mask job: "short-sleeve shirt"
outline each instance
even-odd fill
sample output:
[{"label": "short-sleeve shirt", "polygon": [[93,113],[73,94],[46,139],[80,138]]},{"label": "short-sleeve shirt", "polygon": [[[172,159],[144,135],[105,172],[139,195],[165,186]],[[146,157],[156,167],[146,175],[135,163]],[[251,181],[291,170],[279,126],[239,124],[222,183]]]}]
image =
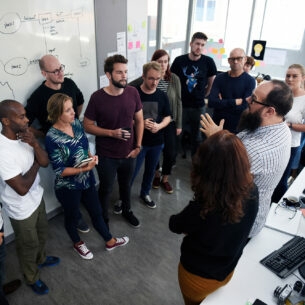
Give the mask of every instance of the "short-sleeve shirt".
[{"label": "short-sleeve shirt", "polygon": [[[156,89],[154,93],[150,94],[146,94],[141,90],[140,86],[137,86],[143,106],[143,113],[144,119],[151,118],[157,123],[162,122],[163,118],[171,115],[170,107],[168,98],[165,92],[161,91],[160,89]],[[155,133],[153,133],[146,129],[144,131],[142,142],[142,146],[153,146],[160,145],[164,143],[164,128]]]},{"label": "short-sleeve shirt", "polygon": [[188,53],[180,56],[176,57],[171,67],[171,71],[176,74],[179,78],[181,83],[181,88],[182,104],[184,108],[199,108],[204,106],[205,89],[208,83],[208,78],[213,76],[217,74],[217,69],[214,61],[210,56],[201,55],[200,59],[196,61],[190,60]]},{"label": "short-sleeve shirt", "polygon": [[18,220],[24,220],[31,216],[33,212],[37,209],[41,201],[43,193],[43,189],[40,183],[40,177],[38,172],[30,190],[23,196],[21,196],[5,182],[19,175],[23,175],[29,171],[33,164],[34,160],[34,152],[32,147],[26,143],[25,143],[20,140],[11,140],[0,133],[0,201],[4,204],[4,208],[10,218]]},{"label": "short-sleeve shirt", "polygon": [[134,138],[133,121],[135,113],[141,110],[142,106],[138,91],[133,87],[127,85],[122,94],[117,96],[109,95],[103,88],[93,93],[90,99],[84,115],[90,120],[95,121],[98,127],[113,130],[126,127],[131,128],[131,137],[125,141],[111,137],[96,136],[96,151],[99,156],[119,159],[122,158],[126,158],[129,153],[134,149]]},{"label": "short-sleeve shirt", "polygon": [[64,81],[61,86],[60,90],[55,90],[50,88],[45,85],[45,81],[34,91],[28,100],[25,108],[26,110],[26,114],[29,120],[29,125],[31,125],[36,118],[41,126],[42,133],[46,134],[52,124],[47,120],[48,115],[47,110],[47,104],[49,99],[53,94],[58,93],[62,93],[67,95],[72,98],[73,104],[73,108],[75,112],[76,117],[78,117],[77,107],[83,104],[84,102],[83,94],[74,82],[74,81],[68,78],[64,78]]},{"label": "short-sleeve shirt", "polygon": [[88,151],[89,147],[88,140],[84,132],[81,122],[76,118],[72,124],[72,128],[75,136],[73,137],[53,127],[50,128],[46,136],[45,143],[46,149],[55,174],[55,189],[67,188],[68,189],[86,189],[95,184],[94,175],[92,171],[84,171],[77,175],[74,175],[62,177],[61,175],[66,167],[73,167],[82,160],[89,157]]}]

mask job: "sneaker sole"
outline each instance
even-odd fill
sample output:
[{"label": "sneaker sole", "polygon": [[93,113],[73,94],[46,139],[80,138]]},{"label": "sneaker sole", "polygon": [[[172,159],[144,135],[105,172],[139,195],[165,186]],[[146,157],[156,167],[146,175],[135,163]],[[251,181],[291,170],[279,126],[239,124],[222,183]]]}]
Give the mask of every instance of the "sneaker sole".
[{"label": "sneaker sole", "polygon": [[108,251],[111,251],[119,247],[126,246],[128,244],[129,240],[128,238],[128,241],[124,243],[111,248],[107,248],[106,246],[106,250]]},{"label": "sneaker sole", "polygon": [[122,214],[122,210],[120,211],[114,211],[113,209],[113,213],[117,215],[118,215]]},{"label": "sneaker sole", "polygon": [[86,257],[82,255],[74,248],[73,248],[76,253],[82,258],[86,260],[89,260],[93,259],[93,253],[91,257]]},{"label": "sneaker sole", "polygon": [[152,188],[155,189],[159,189],[160,186],[153,185]]},{"label": "sneaker sole", "polygon": [[86,233],[90,232],[90,229],[84,230],[80,230],[82,229],[77,228],[77,231],[81,233]]}]

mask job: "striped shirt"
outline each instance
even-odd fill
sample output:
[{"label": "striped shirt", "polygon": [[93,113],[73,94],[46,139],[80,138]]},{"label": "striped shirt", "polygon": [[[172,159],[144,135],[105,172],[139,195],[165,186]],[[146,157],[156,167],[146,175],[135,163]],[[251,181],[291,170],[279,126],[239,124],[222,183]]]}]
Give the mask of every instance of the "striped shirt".
[{"label": "striped shirt", "polygon": [[166,93],[167,93],[169,84],[169,81],[168,81],[161,79],[160,80],[158,84],[157,88]]},{"label": "striped shirt", "polygon": [[243,131],[238,134],[238,136],[242,141],[246,148],[248,153],[251,165],[251,171],[254,177],[254,181],[258,188],[259,192],[259,208],[257,216],[249,236],[250,237],[257,235],[264,226],[269,210],[271,201],[271,197],[275,188],[280,180],[288,163],[290,156],[291,138],[291,134],[287,125],[284,121],[283,123],[259,127],[255,132]]}]

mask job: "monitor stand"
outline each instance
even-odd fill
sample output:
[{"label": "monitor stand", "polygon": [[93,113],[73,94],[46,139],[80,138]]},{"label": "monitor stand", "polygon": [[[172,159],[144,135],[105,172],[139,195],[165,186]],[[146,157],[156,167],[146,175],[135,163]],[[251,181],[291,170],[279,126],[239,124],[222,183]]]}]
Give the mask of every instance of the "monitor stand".
[{"label": "monitor stand", "polygon": [[305,278],[305,263],[299,267],[298,270],[300,274],[303,278],[304,280]]}]

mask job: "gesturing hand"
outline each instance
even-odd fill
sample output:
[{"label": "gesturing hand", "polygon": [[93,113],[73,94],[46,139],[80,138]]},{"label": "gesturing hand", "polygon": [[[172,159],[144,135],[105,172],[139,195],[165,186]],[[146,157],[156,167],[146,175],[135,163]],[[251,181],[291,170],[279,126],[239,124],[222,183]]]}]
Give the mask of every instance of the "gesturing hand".
[{"label": "gesturing hand", "polygon": [[224,119],[221,120],[219,126],[215,124],[213,120],[210,116],[210,115],[206,113],[207,114],[201,115],[200,125],[201,125],[200,131],[206,135],[206,137],[209,137],[215,133],[219,131],[223,130],[224,123]]}]

